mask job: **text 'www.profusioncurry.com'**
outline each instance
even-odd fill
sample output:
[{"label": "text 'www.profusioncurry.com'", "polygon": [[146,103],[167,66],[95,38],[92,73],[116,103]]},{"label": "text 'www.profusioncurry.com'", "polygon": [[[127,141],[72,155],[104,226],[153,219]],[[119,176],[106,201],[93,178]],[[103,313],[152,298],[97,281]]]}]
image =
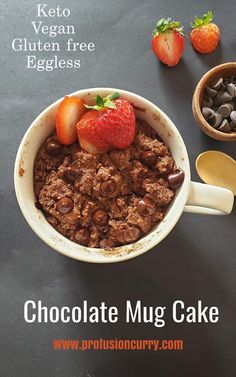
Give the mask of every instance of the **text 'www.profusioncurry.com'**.
[{"label": "text 'www.profusioncurry.com'", "polygon": [[168,350],[183,350],[184,346],[184,343],[182,339],[170,339],[166,340],[150,339],[132,339],[134,340],[126,339],[105,339],[100,338],[100,339],[83,340],[73,339],[53,339],[53,346],[54,350],[59,350],[63,351],[68,350],[78,351],[101,350],[132,350],[130,351],[139,350],[147,350],[151,351]]}]

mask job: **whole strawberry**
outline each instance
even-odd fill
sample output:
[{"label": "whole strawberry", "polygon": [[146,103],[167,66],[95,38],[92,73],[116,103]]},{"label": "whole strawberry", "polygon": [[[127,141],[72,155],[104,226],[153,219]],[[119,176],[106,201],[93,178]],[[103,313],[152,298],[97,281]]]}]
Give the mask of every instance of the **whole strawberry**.
[{"label": "whole strawberry", "polygon": [[81,147],[90,153],[95,153],[106,152],[114,148],[121,149],[129,147],[133,143],[135,132],[135,116],[133,108],[127,100],[119,99],[119,93],[116,92],[111,95],[104,98],[98,95],[96,97],[96,105],[92,106],[84,105],[90,110],[82,116],[76,126],[78,137]]},{"label": "whole strawberry", "polygon": [[191,25],[193,29],[190,34],[190,39],[193,46],[195,50],[203,54],[208,54],[214,51],[218,44],[220,37],[220,31],[217,25],[211,22],[213,19],[213,15],[212,11],[208,11],[202,18],[195,17],[194,21]]},{"label": "whole strawberry", "polygon": [[153,31],[152,44],[152,48],[154,53],[160,61],[167,65],[171,67],[177,65],[182,56],[185,44],[185,40],[182,33],[183,29],[180,23],[181,22],[173,21],[170,18],[166,19],[161,19],[157,22],[155,30]]}]

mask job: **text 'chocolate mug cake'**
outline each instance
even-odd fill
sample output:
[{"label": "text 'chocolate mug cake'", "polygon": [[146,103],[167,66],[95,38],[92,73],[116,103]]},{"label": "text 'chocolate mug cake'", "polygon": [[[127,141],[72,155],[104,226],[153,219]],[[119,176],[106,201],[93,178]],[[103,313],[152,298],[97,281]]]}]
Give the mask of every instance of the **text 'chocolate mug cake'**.
[{"label": "text 'chocolate mug cake'", "polygon": [[56,230],[69,239],[81,245],[97,248],[103,248],[108,249],[122,245],[133,243],[151,231],[156,224],[163,219],[169,205],[175,195],[175,191],[182,183],[184,179],[184,172],[177,167],[169,150],[156,133],[144,120],[135,119],[134,109],[127,100],[120,98],[117,92],[103,98],[97,95],[95,106],[87,106],[82,98],[74,96],[64,98],[57,111],[56,118],[56,133],[51,135],[43,144],[38,152],[34,165],[34,188],[37,201],[36,206],[42,210],[47,220]]}]

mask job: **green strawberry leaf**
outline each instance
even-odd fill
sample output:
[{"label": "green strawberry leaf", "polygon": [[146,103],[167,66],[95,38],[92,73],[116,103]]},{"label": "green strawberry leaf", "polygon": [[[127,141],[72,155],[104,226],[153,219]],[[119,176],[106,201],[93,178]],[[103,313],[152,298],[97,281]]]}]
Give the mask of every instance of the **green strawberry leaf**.
[{"label": "green strawberry leaf", "polygon": [[104,105],[104,100],[101,96],[97,95],[95,100],[97,105],[98,106],[103,107]]},{"label": "green strawberry leaf", "polygon": [[162,19],[159,20],[156,24],[156,29],[160,30],[164,28],[165,24],[166,26],[168,22],[167,20],[162,18]]},{"label": "green strawberry leaf", "polygon": [[110,101],[114,100],[120,97],[120,93],[119,92],[115,92],[109,96]]},{"label": "green strawberry leaf", "polygon": [[202,18],[196,17],[194,19],[193,23],[191,23],[191,26],[193,29],[199,27],[209,24],[213,19],[214,18],[213,13],[212,11],[209,11],[203,15]]},{"label": "green strawberry leaf", "polygon": [[111,108],[112,109],[116,109],[116,106],[114,102],[110,101],[106,101],[105,103],[105,107]]},{"label": "green strawberry leaf", "polygon": [[108,108],[115,109],[116,109],[115,103],[112,101],[114,100],[118,98],[119,98],[120,94],[119,92],[115,92],[103,98],[99,95],[98,94],[95,98],[96,105],[84,105],[87,109],[91,109],[99,111],[106,107]]},{"label": "green strawberry leaf", "polygon": [[101,109],[101,107],[97,105],[91,105],[93,106],[84,104],[84,106],[88,109],[90,109],[97,110],[97,111]]},{"label": "green strawberry leaf", "polygon": [[156,27],[152,34],[154,38],[155,37],[161,33],[172,31],[179,32],[177,33],[183,34],[183,27],[182,27],[180,22],[178,21],[172,21],[171,18],[167,18],[167,19],[162,18],[156,23]]}]

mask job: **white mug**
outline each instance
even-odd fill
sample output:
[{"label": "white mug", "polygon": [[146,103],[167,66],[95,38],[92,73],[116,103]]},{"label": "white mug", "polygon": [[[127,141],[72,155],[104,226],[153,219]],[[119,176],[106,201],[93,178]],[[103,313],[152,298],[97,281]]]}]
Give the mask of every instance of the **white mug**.
[{"label": "white mug", "polygon": [[110,251],[82,246],[66,238],[59,233],[49,224],[40,210],[35,207],[35,198],[33,186],[33,167],[35,158],[40,146],[55,128],[55,114],[61,99],[57,101],[46,109],[38,116],[27,130],[19,147],[15,163],[14,177],[16,196],[23,215],[30,226],[39,237],[53,249],[69,257],[82,261],[98,263],[107,263],[123,261],[133,258],[151,249],[167,236],[174,227],[183,212],[218,215],[231,213],[235,196],[229,190],[200,183],[192,182],[190,178],[190,166],[187,151],[183,140],[179,132],[167,115],[154,104],[139,95],[123,90],[111,88],[91,88],[93,89],[80,90],[72,94],[85,99],[86,103],[92,103],[96,94],[104,96],[116,91],[134,105],[136,116],[146,120],[157,132],[169,148],[177,166],[185,172],[185,176],[183,184],[176,192],[174,199],[170,205],[164,218],[149,234],[132,244],[118,247]]}]

